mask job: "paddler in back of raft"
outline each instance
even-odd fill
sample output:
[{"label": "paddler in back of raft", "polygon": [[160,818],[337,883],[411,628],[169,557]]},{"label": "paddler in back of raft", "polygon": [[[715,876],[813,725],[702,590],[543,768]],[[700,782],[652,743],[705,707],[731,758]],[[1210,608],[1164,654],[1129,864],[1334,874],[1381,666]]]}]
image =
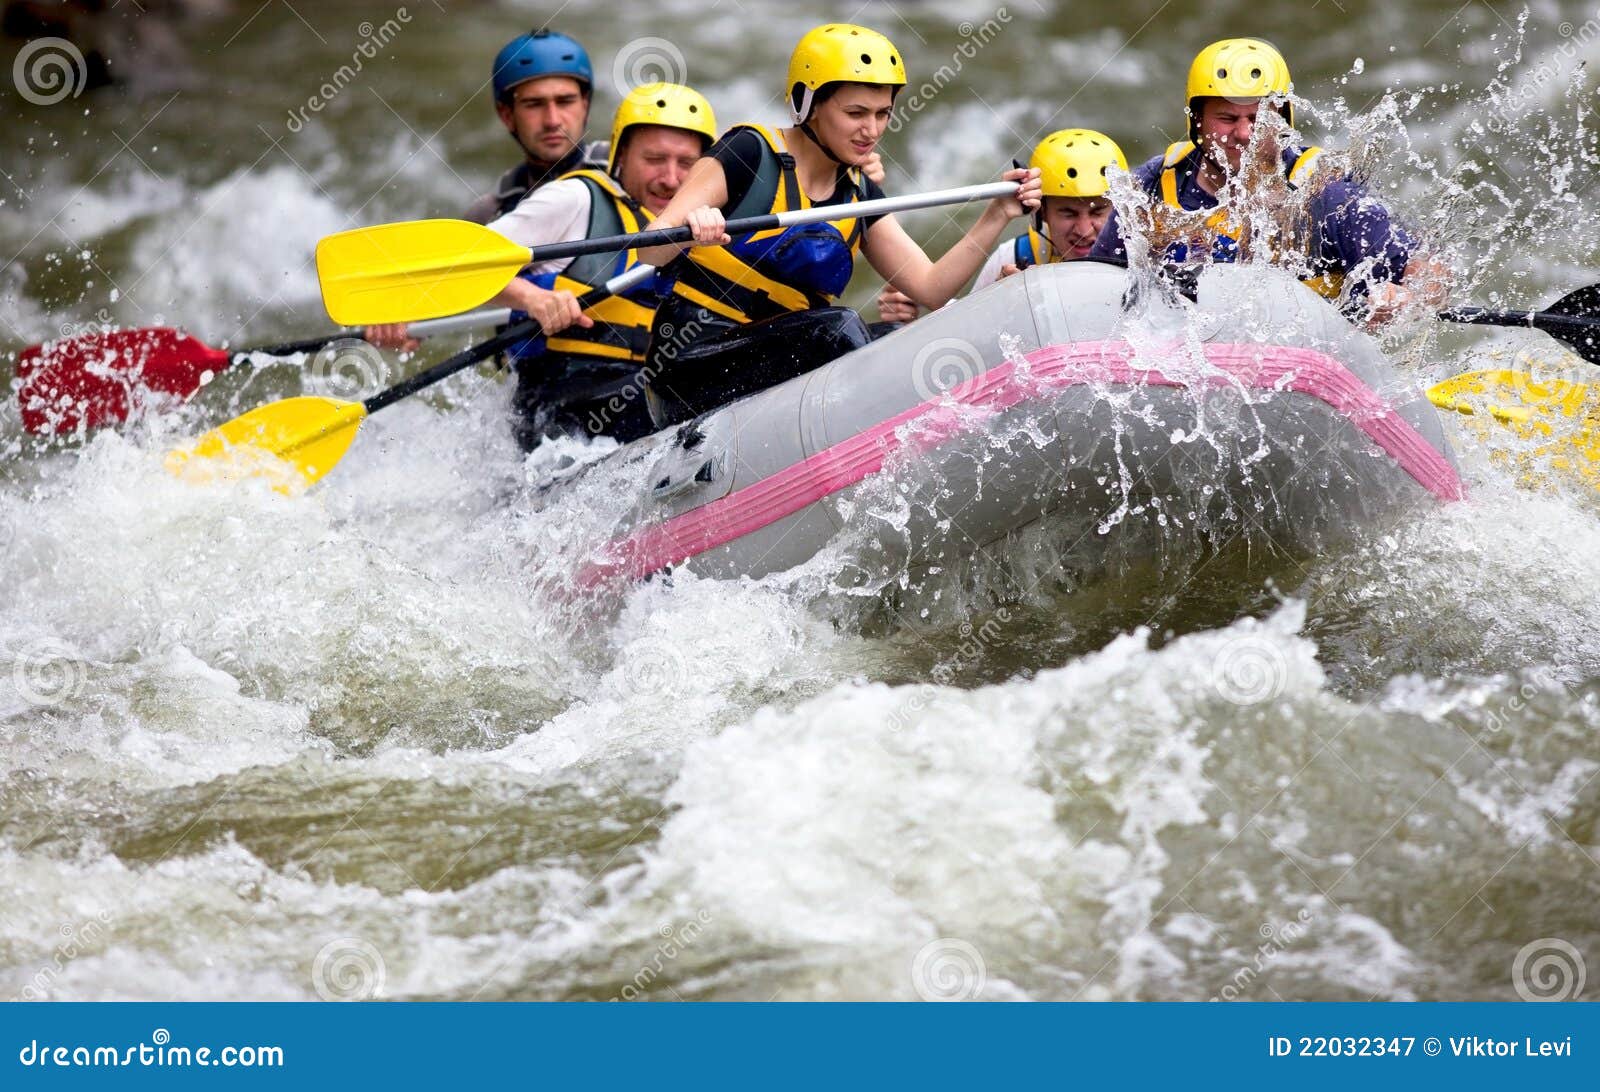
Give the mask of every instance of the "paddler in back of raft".
[{"label": "paddler in back of raft", "polygon": [[[1111,171],[1128,169],[1121,148],[1104,133],[1082,128],[1069,128],[1050,133],[1034,148],[1029,165],[1040,172],[1042,203],[1026,231],[999,244],[978,274],[971,291],[979,290],[1033,265],[1076,260],[1087,257],[1113,210],[1109,195]],[[878,298],[879,317],[882,322],[903,324],[915,320],[920,311],[907,295],[887,283]]]},{"label": "paddler in back of raft", "polygon": [[[1449,291],[1443,266],[1418,254],[1417,243],[1359,181],[1326,167],[1321,147],[1280,144],[1278,133],[1294,124],[1291,77],[1285,58],[1269,42],[1254,38],[1230,38],[1210,44],[1197,54],[1188,73],[1186,95],[1189,136],[1133,170],[1133,177],[1156,204],[1141,228],[1167,264],[1265,257],[1295,269],[1308,286],[1374,326],[1395,319],[1404,310],[1442,307]],[[1101,257],[1126,258],[1123,228],[1114,211],[1090,254]],[[1229,207],[1292,214],[1296,223],[1264,226],[1230,214]],[[1212,210],[1201,223],[1181,214]],[[1281,118],[1282,125],[1268,126],[1271,114]]]}]

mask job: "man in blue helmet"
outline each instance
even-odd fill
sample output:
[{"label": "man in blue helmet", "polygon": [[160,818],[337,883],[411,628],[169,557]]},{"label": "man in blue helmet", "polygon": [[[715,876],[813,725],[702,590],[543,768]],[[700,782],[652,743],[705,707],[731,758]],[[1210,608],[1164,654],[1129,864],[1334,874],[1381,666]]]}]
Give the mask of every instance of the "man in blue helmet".
[{"label": "man in blue helmet", "polygon": [[470,206],[463,218],[484,224],[511,211],[528,193],[574,169],[606,168],[604,144],[583,145],[582,138],[587,126],[592,97],[593,71],[589,55],[575,39],[558,32],[542,29],[514,37],[497,53],[492,70],[492,89],[497,117],[524,154],[524,160],[501,177],[493,192],[483,195]]},{"label": "man in blue helmet", "polygon": [[[592,100],[593,68],[585,48],[572,37],[544,28],[513,37],[496,55],[490,76],[496,115],[523,153],[523,161],[502,174],[493,191],[477,198],[462,215],[462,219],[487,225],[509,214],[534,191],[574,170],[607,169],[606,143],[582,144]],[[372,345],[413,352],[419,343],[409,335],[407,323],[372,325],[363,334]],[[567,219],[574,221],[584,214],[574,211]],[[555,237],[551,233],[535,229],[535,235]]]}]

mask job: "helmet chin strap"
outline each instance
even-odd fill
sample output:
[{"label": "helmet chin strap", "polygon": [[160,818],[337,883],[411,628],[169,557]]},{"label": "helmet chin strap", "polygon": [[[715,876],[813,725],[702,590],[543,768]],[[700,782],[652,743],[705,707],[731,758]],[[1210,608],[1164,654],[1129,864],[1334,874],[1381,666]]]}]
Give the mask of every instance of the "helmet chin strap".
[{"label": "helmet chin strap", "polygon": [[835,154],[815,133],[811,127],[809,121],[802,121],[797,124],[801,132],[806,136],[832,161],[847,168],[851,166]]}]

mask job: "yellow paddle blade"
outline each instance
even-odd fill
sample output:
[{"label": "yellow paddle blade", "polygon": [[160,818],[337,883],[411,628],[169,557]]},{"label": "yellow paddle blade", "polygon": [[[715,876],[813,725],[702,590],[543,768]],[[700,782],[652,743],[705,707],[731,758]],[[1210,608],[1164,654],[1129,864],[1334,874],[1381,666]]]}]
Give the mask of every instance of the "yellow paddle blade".
[{"label": "yellow paddle blade", "polygon": [[1483,370],[1455,376],[1428,389],[1428,399],[1438,407],[1499,422],[1520,438],[1530,443],[1524,455],[1556,469],[1572,472],[1600,488],[1600,385],[1575,382],[1514,370]]},{"label": "yellow paddle blade", "polygon": [[254,477],[266,480],[273,489],[288,496],[298,494],[320,479],[342,459],[367,414],[363,403],[308,396],[283,400],[254,409],[202,435],[190,447],[169,452],[163,465],[173,474],[192,483],[209,483]]},{"label": "yellow paddle blade", "polygon": [[531,258],[531,252],[483,226],[465,221],[440,219],[388,224],[336,233],[320,240],[316,249],[316,264],[326,310],[334,322],[347,326],[413,321],[446,316],[472,309],[495,296]]}]

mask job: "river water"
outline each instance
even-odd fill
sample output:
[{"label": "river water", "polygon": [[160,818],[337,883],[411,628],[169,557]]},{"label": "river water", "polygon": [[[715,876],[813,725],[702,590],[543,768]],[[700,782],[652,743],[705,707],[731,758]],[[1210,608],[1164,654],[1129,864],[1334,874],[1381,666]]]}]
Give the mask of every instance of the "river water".
[{"label": "river water", "polygon": [[[1284,561],[1235,542],[1192,561],[1180,596],[1155,571],[1087,589],[1013,557],[1034,579],[941,598],[894,584],[866,595],[837,585],[827,559],[761,581],[655,580],[596,604],[560,594],[561,581],[617,513],[630,483],[608,477],[553,513],[529,505],[544,463],[522,464],[506,428],[507,386],[472,372],[377,416],[323,486],[294,502],[258,488],[195,489],[165,475],[159,457],[174,441],[266,400],[304,391],[368,392],[413,364],[322,368],[266,361],[228,371],[187,408],[116,431],[44,446],[23,432],[13,399],[0,413],[0,995],[55,998],[910,999],[1446,999],[1592,995],[1600,964],[1600,500],[1559,476],[1530,489],[1485,440],[1452,421],[1471,499],[1423,509],[1323,557]],[[685,72],[728,122],[779,121],[777,79],[793,40],[812,23],[853,16],[895,39],[912,74],[904,126],[886,141],[890,193],[980,181],[1057,126],[1096,126],[1143,159],[1182,135],[1182,77],[1195,48],[1246,29],[1277,42],[1291,59],[1308,132],[1363,156],[1379,188],[1455,273],[1460,300],[1537,307],[1600,270],[1594,111],[1600,13],[1589,3],[1125,4],[811,4],[671,0],[658,8],[565,8],[559,24],[588,43],[600,73],[596,124],[628,80]],[[247,344],[323,329],[310,255],[317,238],[348,226],[456,212],[513,159],[481,83],[499,42],[547,16],[540,4],[226,4],[175,31],[187,60],[131,65],[138,81],[43,106],[9,94],[0,104],[0,350],[107,323],[181,323],[207,340]],[[1394,332],[1388,346],[1420,386],[1470,367],[1560,358],[1538,334],[1444,329],[1423,321]],[[904,219],[918,237],[943,246],[955,232],[938,213]]]}]

